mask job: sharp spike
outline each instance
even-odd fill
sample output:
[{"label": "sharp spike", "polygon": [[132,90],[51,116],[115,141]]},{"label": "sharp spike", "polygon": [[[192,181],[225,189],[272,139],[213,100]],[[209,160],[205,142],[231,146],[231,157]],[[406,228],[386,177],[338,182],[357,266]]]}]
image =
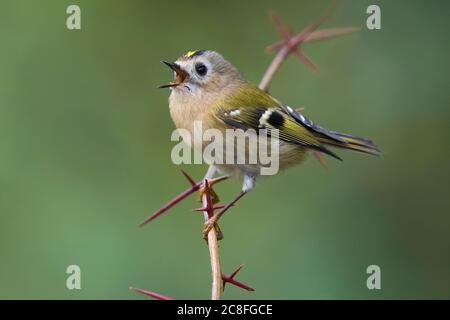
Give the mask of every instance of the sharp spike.
[{"label": "sharp spike", "polygon": [[145,295],[146,295],[154,298],[158,300],[175,300],[174,298],[156,293],[151,291],[146,290],[132,287],[131,287],[128,289]]}]

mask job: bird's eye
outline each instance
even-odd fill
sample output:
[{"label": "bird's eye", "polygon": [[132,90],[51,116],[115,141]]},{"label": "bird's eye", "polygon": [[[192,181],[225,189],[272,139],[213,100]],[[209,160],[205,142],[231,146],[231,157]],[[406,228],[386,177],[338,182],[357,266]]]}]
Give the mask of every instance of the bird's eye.
[{"label": "bird's eye", "polygon": [[195,65],[195,69],[197,73],[201,76],[204,76],[207,72],[207,68],[204,64],[200,63],[198,63]]}]

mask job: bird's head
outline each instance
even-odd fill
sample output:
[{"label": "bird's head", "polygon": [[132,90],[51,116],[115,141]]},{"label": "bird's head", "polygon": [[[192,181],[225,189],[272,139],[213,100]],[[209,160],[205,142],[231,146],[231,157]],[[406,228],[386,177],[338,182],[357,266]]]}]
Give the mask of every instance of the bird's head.
[{"label": "bird's head", "polygon": [[241,78],[237,69],[220,54],[214,51],[206,50],[191,51],[183,55],[173,62],[161,61],[174,71],[174,80],[168,84],[160,86],[160,88],[170,88],[175,93],[183,93],[196,94],[200,92],[204,93],[211,92],[217,92],[224,88],[234,81],[239,81]]}]

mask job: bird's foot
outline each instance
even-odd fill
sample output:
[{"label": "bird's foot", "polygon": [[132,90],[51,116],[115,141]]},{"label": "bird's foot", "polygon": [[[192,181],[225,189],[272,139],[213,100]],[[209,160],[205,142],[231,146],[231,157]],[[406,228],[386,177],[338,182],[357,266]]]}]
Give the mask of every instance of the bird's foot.
[{"label": "bird's foot", "polygon": [[217,223],[218,221],[229,208],[231,207],[248,192],[242,191],[230,202],[219,212],[215,214],[205,222],[203,230],[203,236],[206,240],[207,239],[209,231],[213,228],[215,228],[217,235],[218,240],[224,239],[223,238],[223,234],[220,229]]},{"label": "bird's foot", "polygon": [[212,188],[214,185],[225,180],[229,178],[229,176],[223,176],[219,177],[207,180],[207,183],[202,183],[198,191],[199,199],[201,202],[203,195],[208,194],[211,198],[211,202],[213,203],[217,203],[219,202],[219,198],[218,196]]},{"label": "bird's foot", "polygon": [[211,202],[213,203],[217,203],[219,202],[219,198],[215,191],[210,187],[212,186],[207,186],[204,184],[202,184],[199,189],[198,192],[200,202],[202,198],[207,192],[211,198]]}]

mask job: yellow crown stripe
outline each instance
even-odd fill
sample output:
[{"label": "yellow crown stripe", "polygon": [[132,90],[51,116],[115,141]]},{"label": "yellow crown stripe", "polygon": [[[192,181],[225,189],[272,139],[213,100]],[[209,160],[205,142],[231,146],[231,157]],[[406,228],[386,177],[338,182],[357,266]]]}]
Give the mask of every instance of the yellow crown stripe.
[{"label": "yellow crown stripe", "polygon": [[192,50],[194,51],[190,51],[185,54],[186,57],[191,57],[197,53],[199,51],[197,50]]}]

